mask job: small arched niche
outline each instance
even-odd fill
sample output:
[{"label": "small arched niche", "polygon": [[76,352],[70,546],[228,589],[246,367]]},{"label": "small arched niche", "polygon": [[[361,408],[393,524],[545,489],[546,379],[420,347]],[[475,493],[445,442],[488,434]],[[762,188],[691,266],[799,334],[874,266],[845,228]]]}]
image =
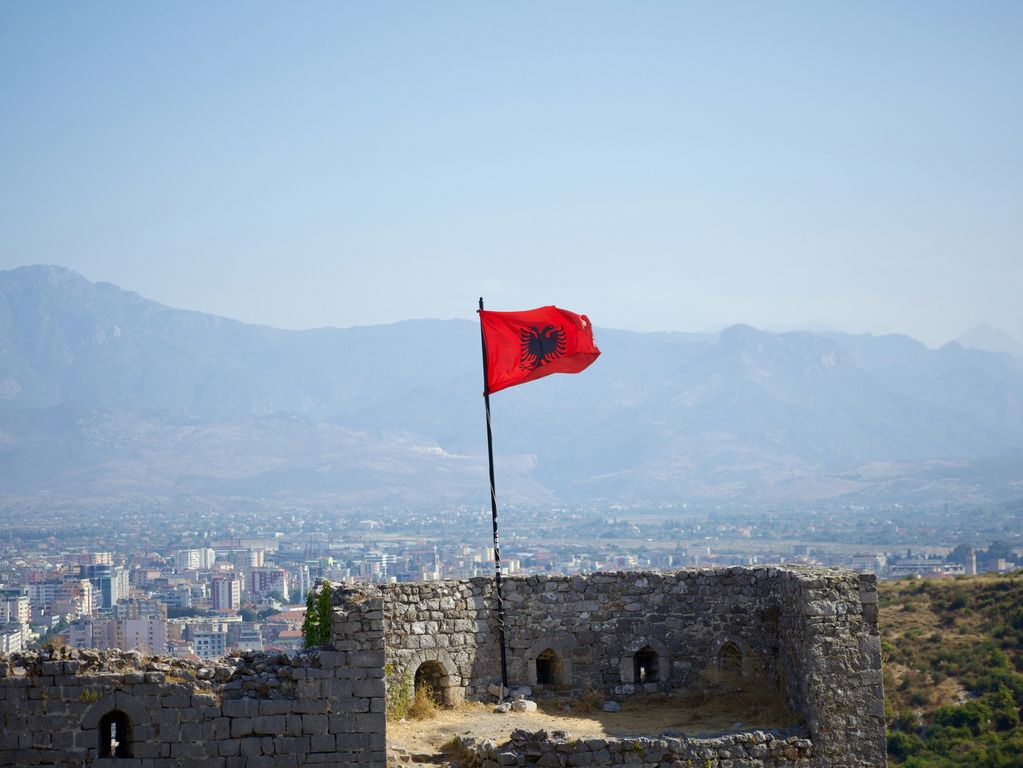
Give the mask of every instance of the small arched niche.
[{"label": "small arched niche", "polygon": [[100,718],[98,726],[98,757],[103,758],[130,758],[132,754],[132,731],[131,720],[125,712],[116,709],[107,713]]},{"label": "small arched niche", "polygon": [[636,693],[651,693],[661,690],[667,690],[672,678],[671,656],[663,643],[652,637],[644,637],[622,648],[621,654],[618,658],[619,668],[619,679],[623,686],[620,691],[627,696]]},{"label": "small arched niche", "polygon": [[659,670],[659,655],[655,649],[648,645],[637,651],[633,656],[633,677],[636,684],[645,684],[656,683],[660,681]]},{"label": "small arched niche", "polygon": [[448,674],[440,662],[432,660],[422,662],[414,673],[414,690],[417,695],[422,692],[439,705],[447,704]]},{"label": "small arched niche", "polygon": [[535,674],[536,684],[542,686],[558,686],[565,685],[567,681],[563,659],[553,648],[547,648],[535,657]]},{"label": "small arched niche", "polygon": [[719,648],[717,663],[720,682],[725,685],[736,687],[740,685],[742,680],[743,654],[738,646],[731,642],[726,642]]}]

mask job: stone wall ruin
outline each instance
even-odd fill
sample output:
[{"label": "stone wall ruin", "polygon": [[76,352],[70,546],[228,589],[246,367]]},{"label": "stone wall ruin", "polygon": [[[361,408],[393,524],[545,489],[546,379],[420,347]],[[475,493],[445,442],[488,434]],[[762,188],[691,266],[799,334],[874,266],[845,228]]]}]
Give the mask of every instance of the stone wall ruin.
[{"label": "stone wall ruin", "polygon": [[[526,685],[541,693],[548,689],[572,695],[595,688],[611,698],[647,693],[762,688],[782,691],[791,709],[804,718],[813,756],[798,764],[835,768],[885,765],[884,715],[875,577],[826,568],[738,567],[718,569],[693,569],[662,573],[623,572],[573,576],[531,576],[505,579],[506,630],[510,687]],[[383,597],[387,660],[395,676],[413,675],[425,664],[440,668],[439,683],[445,702],[485,695],[489,684],[501,681],[493,579],[398,584],[369,588]]]},{"label": "stone wall ruin", "polygon": [[[554,734],[524,734],[504,747],[485,742],[466,749],[476,764],[604,764],[685,765],[698,758],[714,768],[759,768],[788,765],[809,768],[878,768],[886,763],[875,577],[822,568],[759,567],[677,571],[668,573],[599,573],[588,576],[530,576],[505,580],[510,683],[569,694],[595,687],[611,697],[762,686],[778,690],[806,723],[797,735],[739,731],[708,739],[571,740]],[[0,656],[0,765],[243,768],[318,766],[385,766],[385,673],[429,683],[446,703],[485,695],[488,685],[500,680],[493,580],[482,579],[345,588],[335,590],[331,648],[307,651],[293,658],[256,654],[215,663],[142,658],[139,654],[69,650]]]},{"label": "stone wall ruin", "polygon": [[110,768],[295,768],[301,766],[385,768],[384,666],[382,603],[357,596],[351,601],[342,593],[332,621],[332,649],[309,650],[293,657],[257,653],[208,663],[145,657],[136,652],[64,649],[0,656],[0,766],[106,766]]}]

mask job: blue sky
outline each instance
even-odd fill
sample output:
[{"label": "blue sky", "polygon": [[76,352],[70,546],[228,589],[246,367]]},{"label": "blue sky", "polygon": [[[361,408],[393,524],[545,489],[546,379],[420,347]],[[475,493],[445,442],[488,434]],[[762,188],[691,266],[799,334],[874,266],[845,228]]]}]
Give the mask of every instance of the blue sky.
[{"label": "blue sky", "polygon": [[495,310],[555,303],[590,315],[599,326],[698,331],[738,322],[780,328],[812,321],[851,331],[904,332],[938,345],[984,319],[1023,340],[1023,3],[773,3],[596,2],[508,3],[0,2],[0,269],[39,262],[60,264],[170,304],[288,328],[387,322],[413,317],[471,317],[480,293]]}]

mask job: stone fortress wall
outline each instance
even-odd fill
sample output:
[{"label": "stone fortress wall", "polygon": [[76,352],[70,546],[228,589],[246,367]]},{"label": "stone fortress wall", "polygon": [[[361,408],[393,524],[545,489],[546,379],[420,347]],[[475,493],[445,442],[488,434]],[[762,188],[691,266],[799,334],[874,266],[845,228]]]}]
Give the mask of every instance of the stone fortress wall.
[{"label": "stone fortress wall", "polygon": [[[309,766],[385,766],[385,676],[431,682],[449,702],[484,695],[488,685],[500,680],[493,581],[473,580],[340,588],[334,594],[331,649],[313,650],[291,658],[255,654],[208,664],[143,658],[139,654],[67,650],[0,657],[0,766],[114,766],[120,768],[267,768]],[[763,768],[780,764],[813,768],[874,768],[886,765],[875,578],[835,570],[762,567],[650,573],[599,573],[588,576],[511,578],[505,581],[510,682],[572,693],[596,687],[612,697],[713,688],[766,686],[783,692],[793,710],[805,718],[805,733],[795,738],[755,732],[729,735],[718,740],[544,741],[522,735],[523,751],[516,755],[484,742],[475,751],[481,765],[513,764],[528,753],[551,764],[609,764],[620,761],[665,766],[701,757],[717,768]]]},{"label": "stone fortress wall", "polygon": [[[695,569],[664,573],[599,573],[586,576],[531,576],[504,580],[509,684],[577,692],[593,687],[615,698],[639,693],[763,687],[783,691],[790,707],[804,718],[813,756],[797,764],[835,768],[885,765],[884,715],[875,577],[831,569],[778,567]],[[389,585],[371,590],[383,596],[387,658],[393,677],[404,675],[433,683],[448,702],[484,694],[489,684],[501,680],[493,579],[481,579]],[[734,762],[735,768],[759,763]]]},{"label": "stone fortress wall", "polygon": [[0,656],[0,766],[107,766],[114,768],[295,768],[301,766],[385,768],[384,663],[381,601],[341,595],[332,620],[332,650],[310,650],[293,658],[255,653],[237,659],[206,663],[143,657],[136,652],[72,650]]}]

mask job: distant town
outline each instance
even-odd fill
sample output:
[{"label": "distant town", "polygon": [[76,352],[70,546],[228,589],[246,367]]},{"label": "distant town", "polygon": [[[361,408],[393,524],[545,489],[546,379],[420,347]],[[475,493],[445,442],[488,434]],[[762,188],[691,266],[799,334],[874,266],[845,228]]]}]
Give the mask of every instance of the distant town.
[{"label": "distant town", "polygon": [[[337,512],[238,503],[201,510],[142,504],[130,512],[55,508],[11,516],[19,522],[0,525],[0,651],[10,652],[53,643],[79,648],[136,650],[144,654],[210,658],[258,650],[292,653],[301,648],[306,595],[318,579],[380,583],[492,576],[495,568],[488,510],[462,507],[430,512],[390,509]],[[1015,570],[1023,565],[1022,507],[885,506],[787,510],[697,509],[681,504],[655,508],[509,508],[502,510],[502,568],[505,575],[517,575],[785,563],[838,566],[875,574],[880,578],[946,578]]]}]

